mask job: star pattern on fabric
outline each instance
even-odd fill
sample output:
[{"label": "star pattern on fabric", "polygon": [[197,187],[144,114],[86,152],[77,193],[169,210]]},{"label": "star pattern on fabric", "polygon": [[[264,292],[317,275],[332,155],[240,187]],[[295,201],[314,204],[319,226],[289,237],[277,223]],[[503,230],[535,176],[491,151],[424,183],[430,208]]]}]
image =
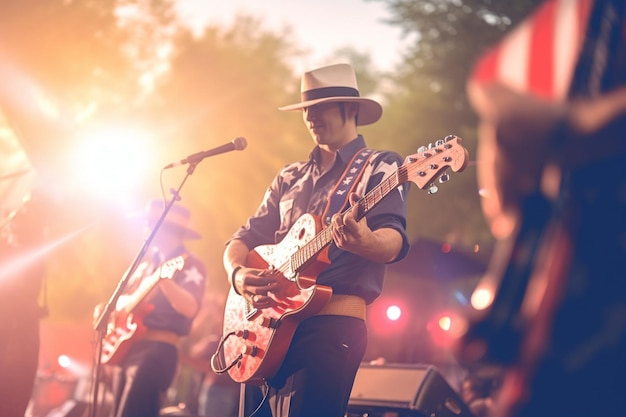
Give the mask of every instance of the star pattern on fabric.
[{"label": "star pattern on fabric", "polygon": [[203,281],[203,276],[198,269],[195,266],[185,271],[184,272],[185,276],[183,281],[186,283],[191,282],[195,283],[193,284],[201,285]]},{"label": "star pattern on fabric", "polygon": [[288,170],[284,172],[283,179],[285,183],[287,186],[291,186],[291,184],[296,178],[292,170]]},{"label": "star pattern on fabric", "polygon": [[[391,164],[384,161],[382,162],[381,162],[377,168],[377,172],[379,172],[383,173],[383,180],[387,178],[398,170],[397,165],[395,162],[391,163]],[[397,188],[400,194],[401,199],[404,200],[403,189],[402,185],[397,187]]]}]

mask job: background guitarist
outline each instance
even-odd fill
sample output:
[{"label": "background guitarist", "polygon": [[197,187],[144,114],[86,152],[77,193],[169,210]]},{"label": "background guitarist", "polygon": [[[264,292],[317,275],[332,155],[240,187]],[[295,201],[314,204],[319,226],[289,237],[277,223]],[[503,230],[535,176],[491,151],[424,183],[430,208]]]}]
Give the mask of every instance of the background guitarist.
[{"label": "background guitarist", "polygon": [[[178,340],[189,333],[193,319],[199,311],[201,300],[204,294],[206,277],[205,267],[199,259],[190,253],[184,245],[186,239],[197,239],[201,237],[198,233],[189,228],[190,214],[186,208],[176,204],[171,209],[153,241],[149,259],[140,264],[135,274],[130,280],[125,291],[129,296],[139,285],[143,278],[149,276],[162,265],[179,256],[184,256],[184,264],[181,269],[176,268],[175,272],[159,280],[157,284],[142,302],[141,306],[152,305],[152,310],[140,320],[147,328],[145,335],[138,340],[131,339],[130,347],[119,365],[114,367],[113,390],[115,400],[113,416],[118,417],[157,417],[162,404],[163,396],[174,378],[178,363]],[[148,204],[146,216],[147,225],[152,228],[161,215],[165,204],[159,200],[154,200]]]},{"label": "background guitarist", "polygon": [[[365,322],[366,306],[374,301],[382,292],[385,264],[403,259],[410,247],[405,232],[405,197],[408,187],[402,186],[390,194],[364,218],[357,222],[353,213],[334,215],[327,225],[331,229],[333,242],[329,247],[330,265],[317,276],[317,284],[332,287],[333,295],[321,312],[299,324],[280,369],[268,382],[269,404],[274,417],[316,416],[344,417],[354,378],[365,352],[367,338]],[[255,308],[264,309],[274,306],[273,291],[279,291],[279,277],[270,271],[245,267],[249,252],[260,245],[277,244],[283,239],[296,220],[306,213],[322,216],[334,188],[352,159],[365,145],[363,137],[357,133],[357,126],[375,123],[382,115],[382,106],[373,100],[360,97],[354,71],[349,64],[337,64],[306,72],[301,79],[301,103],[279,108],[285,111],[299,110],[315,145],[307,160],[286,165],[272,181],[257,211],[227,244],[224,256],[225,268],[237,293],[246,298]],[[364,176],[362,187],[355,191],[362,196],[403,163],[402,157],[393,152],[380,152],[367,163],[372,164],[371,175]]]},{"label": "background guitarist", "polygon": [[[492,359],[509,358],[511,362],[501,361],[507,371],[501,392],[496,396],[494,416],[621,415],[626,407],[626,283],[622,266],[626,255],[626,86],[624,0],[549,0],[479,61],[468,85],[469,98],[481,119],[478,159],[478,181],[484,193],[483,211],[494,235],[502,241],[521,238],[514,233],[544,233],[539,256],[535,261],[515,259],[516,263],[532,262],[531,284],[542,285],[525,287],[520,311],[511,312],[516,324],[525,323],[518,346],[508,352],[497,351],[503,345],[492,335],[483,332]],[[551,201],[552,217],[543,230],[528,230],[540,214],[539,205],[523,205],[537,192]],[[501,286],[508,285],[512,274],[504,277]]]}]

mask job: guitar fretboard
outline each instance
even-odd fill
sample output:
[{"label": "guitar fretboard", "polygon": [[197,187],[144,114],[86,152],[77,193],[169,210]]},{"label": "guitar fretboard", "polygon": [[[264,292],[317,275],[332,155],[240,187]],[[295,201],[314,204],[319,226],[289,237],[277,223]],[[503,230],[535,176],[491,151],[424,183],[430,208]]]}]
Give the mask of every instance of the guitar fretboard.
[{"label": "guitar fretboard", "polygon": [[[356,203],[356,208],[357,212],[356,217],[357,221],[362,219],[365,215],[385,197],[402,183],[407,182],[406,167],[402,166],[391,175],[382,181]],[[291,256],[290,262],[294,271],[299,270],[316,256],[328,245],[332,242],[331,228],[325,228]],[[343,213],[350,209],[348,208]]]}]

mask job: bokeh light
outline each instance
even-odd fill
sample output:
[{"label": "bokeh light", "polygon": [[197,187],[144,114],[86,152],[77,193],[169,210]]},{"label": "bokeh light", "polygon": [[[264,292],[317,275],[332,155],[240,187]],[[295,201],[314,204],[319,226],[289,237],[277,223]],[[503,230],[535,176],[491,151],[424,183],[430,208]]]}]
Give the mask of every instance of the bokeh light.
[{"label": "bokeh light", "polygon": [[398,320],[401,316],[402,312],[399,306],[395,305],[392,305],[388,307],[386,311],[386,315],[388,319],[394,321]]},{"label": "bokeh light", "polygon": [[57,360],[58,363],[61,368],[67,368],[71,365],[71,361],[69,357],[66,355],[60,355]]},{"label": "bokeh light", "polygon": [[472,293],[471,300],[471,306],[477,310],[484,310],[490,306],[494,298],[494,294],[492,290],[488,288],[484,287],[479,287]]}]

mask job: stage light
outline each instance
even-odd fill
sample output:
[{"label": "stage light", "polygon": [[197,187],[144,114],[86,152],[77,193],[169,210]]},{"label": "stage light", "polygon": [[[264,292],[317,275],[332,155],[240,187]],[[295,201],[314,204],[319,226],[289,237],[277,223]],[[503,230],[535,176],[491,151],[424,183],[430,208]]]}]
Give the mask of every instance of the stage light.
[{"label": "stage light", "polygon": [[77,377],[88,375],[90,370],[90,366],[69,356],[70,355],[62,354],[57,357],[57,362],[60,368],[64,370],[68,374]]},{"label": "stage light", "polygon": [[467,332],[468,324],[467,319],[457,312],[449,311],[447,312],[443,312],[436,316],[428,323],[427,328],[435,345],[442,347],[450,347],[463,335]]},{"label": "stage light", "polygon": [[401,316],[402,312],[399,306],[395,305],[392,305],[388,307],[386,311],[386,315],[388,319],[394,321],[398,320]]},{"label": "stage light", "polygon": [[383,299],[377,301],[368,311],[367,319],[372,334],[382,336],[403,335],[407,331],[407,327],[410,323],[411,309],[407,307],[405,303],[399,298]]},{"label": "stage light", "polygon": [[491,305],[494,296],[493,291],[487,288],[477,288],[473,293],[471,297],[471,306],[477,310],[483,310],[487,308]]},{"label": "stage light", "polygon": [[450,331],[452,322],[450,316],[444,315],[439,318],[438,323],[439,327],[446,332]]},{"label": "stage light", "polygon": [[60,367],[66,369],[70,367],[71,363],[71,362],[70,358],[66,355],[60,355],[57,360],[58,363]]}]

